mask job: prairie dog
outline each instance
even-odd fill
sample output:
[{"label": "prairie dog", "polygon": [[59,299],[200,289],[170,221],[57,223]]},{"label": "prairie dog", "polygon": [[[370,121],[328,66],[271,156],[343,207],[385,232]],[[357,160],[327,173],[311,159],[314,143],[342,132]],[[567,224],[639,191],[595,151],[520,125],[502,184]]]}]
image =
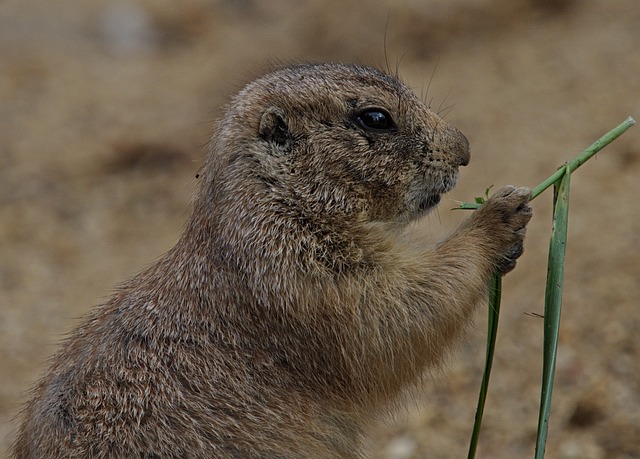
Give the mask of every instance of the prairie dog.
[{"label": "prairie dog", "polygon": [[350,65],[320,64],[281,67],[247,85],[231,102],[212,139],[189,220],[179,242],[154,265],[124,283],[106,303],[95,309],[62,346],[25,408],[13,455],[17,458],[107,457],[138,458],[360,458],[363,429],[406,388],[442,361],[446,352],[463,334],[477,306],[486,299],[489,276],[511,270],[522,251],[525,228],[531,216],[528,188],[505,187],[497,192],[444,240],[424,248],[401,236],[408,223],[425,215],[456,183],[459,167],[469,163],[469,145],[463,134],[437,116],[398,79],[375,69]]}]

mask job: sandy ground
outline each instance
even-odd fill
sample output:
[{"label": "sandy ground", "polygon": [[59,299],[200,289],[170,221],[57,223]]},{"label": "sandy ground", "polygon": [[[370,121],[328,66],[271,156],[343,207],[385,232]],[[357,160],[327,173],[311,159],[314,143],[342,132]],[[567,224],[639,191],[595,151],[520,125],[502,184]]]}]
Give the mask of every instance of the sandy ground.
[{"label": "sandy ground", "polygon": [[[312,1],[190,0],[181,1],[5,0],[0,3],[0,395],[0,455],[5,453],[15,427],[11,421],[31,384],[39,377],[57,344],[91,306],[102,302],[116,284],[145,266],[173,245],[186,218],[196,173],[215,119],[230,94],[273,62],[333,60],[385,66],[398,67],[403,78],[437,108],[448,108],[447,118],[467,134],[472,146],[472,162],[462,173],[460,184],[416,230],[440,235],[464,216],[447,210],[458,200],[470,200],[492,184],[534,185],[628,115],[640,116],[640,4],[635,0],[488,0]],[[582,168],[573,178],[563,314],[547,458],[640,458],[640,258],[640,128],[634,128]],[[504,303],[493,375],[478,458],[532,457],[540,387],[542,319],[544,281],[550,222],[550,195],[536,200],[524,257],[505,281]],[[372,435],[370,450],[375,458],[465,458],[483,364],[486,310],[479,311],[477,325],[458,353],[409,408]]]}]

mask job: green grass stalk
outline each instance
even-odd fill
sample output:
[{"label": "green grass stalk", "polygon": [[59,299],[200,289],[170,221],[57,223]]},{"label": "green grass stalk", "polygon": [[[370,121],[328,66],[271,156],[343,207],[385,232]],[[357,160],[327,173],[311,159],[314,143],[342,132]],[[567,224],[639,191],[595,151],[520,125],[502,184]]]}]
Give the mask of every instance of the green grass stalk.
[{"label": "green grass stalk", "polygon": [[545,446],[547,436],[556,361],[562,301],[563,282],[568,220],[570,180],[571,172],[568,164],[564,167],[564,172],[559,184],[554,185],[554,214],[550,242],[546,289],[545,296],[543,346],[543,364],[541,397],[535,455],[536,459],[544,459]]},{"label": "green grass stalk", "polygon": [[[561,179],[565,172],[564,169],[566,165],[571,173],[577,169],[589,159],[620,136],[637,122],[631,117],[629,117],[616,127],[604,135],[574,158],[563,165],[553,174],[532,189],[532,193],[531,200],[535,199],[541,193]],[[473,210],[479,208],[482,204],[483,200],[479,203],[477,199],[475,202],[463,202],[454,210],[461,209]]]},{"label": "green grass stalk", "polygon": [[475,417],[473,432],[468,455],[468,459],[474,459],[477,447],[488,389],[489,380],[490,376],[496,339],[501,300],[502,280],[501,276],[494,274],[491,280],[489,295],[488,324],[488,330],[486,354],[485,365]]},{"label": "green grass stalk", "polygon": [[[568,216],[568,202],[570,175],[589,159],[629,129],[636,122],[631,116],[562,166],[553,174],[532,190],[532,200],[552,185],[555,185],[554,204],[554,216],[550,246],[547,285],[545,296],[545,309],[543,365],[543,378],[538,431],[535,458],[539,459],[543,458],[546,441],[554,376],[559,327]],[[488,333],[485,368],[483,375],[468,456],[468,459],[475,457],[484,410],[495,347],[501,297],[501,277],[493,276],[490,287]],[[463,202],[456,209],[478,209],[486,199],[479,197],[473,203]],[[489,187],[484,194],[488,195]]]},{"label": "green grass stalk", "polygon": [[[571,160],[565,164],[569,174],[573,172],[598,152],[616,139],[632,126],[636,123],[632,117],[629,117],[615,128],[608,132],[582,152]],[[532,200],[552,185],[558,182],[564,174],[564,170],[565,166],[562,166],[553,174],[533,189],[531,198]]]}]

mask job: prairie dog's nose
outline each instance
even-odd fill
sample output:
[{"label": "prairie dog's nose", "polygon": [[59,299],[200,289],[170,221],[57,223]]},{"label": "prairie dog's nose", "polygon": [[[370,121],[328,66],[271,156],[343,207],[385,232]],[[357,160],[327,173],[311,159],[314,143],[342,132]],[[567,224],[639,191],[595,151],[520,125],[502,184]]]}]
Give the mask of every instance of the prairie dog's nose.
[{"label": "prairie dog's nose", "polygon": [[451,152],[455,157],[457,159],[460,166],[465,166],[469,164],[470,160],[470,149],[468,140],[464,134],[456,128],[452,126],[448,126],[446,137],[450,144]]}]

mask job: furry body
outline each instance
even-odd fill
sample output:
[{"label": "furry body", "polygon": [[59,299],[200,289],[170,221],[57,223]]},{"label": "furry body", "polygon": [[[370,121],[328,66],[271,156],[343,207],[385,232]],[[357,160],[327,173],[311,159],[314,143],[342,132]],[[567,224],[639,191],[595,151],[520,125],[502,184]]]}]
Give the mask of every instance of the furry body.
[{"label": "furry body", "polygon": [[233,99],[212,140],[191,216],[177,245],[150,268],[126,282],[109,301],[95,309],[60,349],[26,407],[14,451],[15,458],[137,457],[244,458],[360,458],[363,429],[404,390],[437,364],[463,333],[478,304],[486,299],[486,285],[493,271],[507,272],[521,253],[525,227],[531,215],[528,189],[508,187],[499,191],[445,240],[428,247],[414,245],[402,235],[407,223],[427,213],[456,182],[458,168],[470,161],[467,139],[433,113],[398,79],[371,68],[325,64],[284,67],[251,83]]}]

